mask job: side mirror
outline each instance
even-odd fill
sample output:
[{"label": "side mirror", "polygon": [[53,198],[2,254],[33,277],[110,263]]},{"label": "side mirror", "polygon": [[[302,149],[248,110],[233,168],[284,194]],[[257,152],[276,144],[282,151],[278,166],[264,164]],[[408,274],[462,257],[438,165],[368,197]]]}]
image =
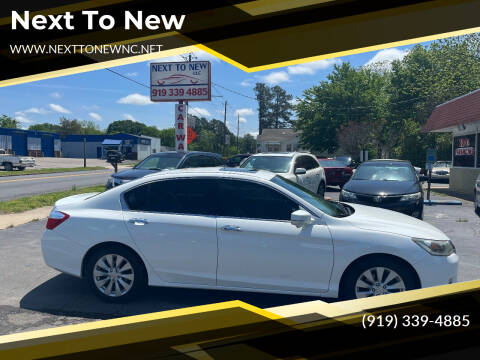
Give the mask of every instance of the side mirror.
[{"label": "side mirror", "polygon": [[295,175],[301,175],[306,174],[306,169],[304,168],[298,168],[296,169],[295,170]]},{"label": "side mirror", "polygon": [[302,227],[306,225],[312,224],[313,222],[312,216],[307,211],[303,210],[295,210],[291,215],[291,224],[297,227],[298,228]]}]

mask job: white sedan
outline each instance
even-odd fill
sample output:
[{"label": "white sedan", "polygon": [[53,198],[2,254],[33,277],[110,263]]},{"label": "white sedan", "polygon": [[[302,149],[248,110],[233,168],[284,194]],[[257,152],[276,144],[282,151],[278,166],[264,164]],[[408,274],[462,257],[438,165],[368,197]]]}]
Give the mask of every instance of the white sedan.
[{"label": "white sedan", "polygon": [[244,162],[240,166],[240,168],[271,171],[278,174],[302,186],[311,191],[315,192],[323,197],[326,189],[326,179],[324,170],[320,165],[316,157],[308,153],[296,152],[290,153],[259,153],[251,156]]},{"label": "white sedan", "polygon": [[241,169],[199,168],[167,171],[146,176],[101,193],[77,195],[59,200],[50,214],[42,241],[43,256],[48,265],[63,272],[86,279],[95,293],[105,300],[118,301],[134,297],[147,285],[192,288],[236,290],[309,295],[325,297],[360,298],[455,282],[457,277],[458,258],[452,243],[444,233],[427,223],[393,211],[353,204],[330,202],[294,183],[271,172]]}]

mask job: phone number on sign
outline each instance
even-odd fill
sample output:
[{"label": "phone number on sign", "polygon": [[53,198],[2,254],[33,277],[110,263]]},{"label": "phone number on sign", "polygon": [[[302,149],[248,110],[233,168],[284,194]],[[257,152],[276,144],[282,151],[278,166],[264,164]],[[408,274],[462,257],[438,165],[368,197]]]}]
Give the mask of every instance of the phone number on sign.
[{"label": "phone number on sign", "polygon": [[380,315],[364,314],[362,320],[362,325],[364,329],[375,327],[397,328],[398,326],[405,327],[424,327],[429,326],[450,328],[448,327],[466,327],[470,326],[470,322],[469,315],[450,315],[448,314],[432,316],[428,315],[405,315],[397,316],[396,314]]},{"label": "phone number on sign", "polygon": [[200,97],[208,96],[208,88],[206,87],[204,88],[189,88],[186,90],[182,88],[174,88],[164,89],[166,88],[158,89],[152,89],[151,91],[152,97],[170,97],[183,96],[188,95],[189,97],[202,96]]}]

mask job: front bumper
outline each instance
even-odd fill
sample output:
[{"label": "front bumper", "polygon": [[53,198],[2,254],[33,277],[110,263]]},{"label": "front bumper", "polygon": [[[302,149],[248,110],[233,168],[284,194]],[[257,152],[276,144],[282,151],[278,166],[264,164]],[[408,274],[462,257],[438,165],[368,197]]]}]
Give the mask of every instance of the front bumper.
[{"label": "front bumper", "polygon": [[448,256],[433,256],[427,253],[424,259],[413,265],[416,269],[419,276],[422,288],[455,283],[457,280],[459,258],[457,254],[452,254]]},{"label": "front bumper", "polygon": [[345,200],[341,194],[339,200],[343,202],[358,204],[368,206],[377,207],[385,209],[399,212],[407,215],[414,216],[418,215],[419,217],[423,212],[423,198],[418,200],[408,201],[397,201],[393,203],[376,203],[357,200]]}]

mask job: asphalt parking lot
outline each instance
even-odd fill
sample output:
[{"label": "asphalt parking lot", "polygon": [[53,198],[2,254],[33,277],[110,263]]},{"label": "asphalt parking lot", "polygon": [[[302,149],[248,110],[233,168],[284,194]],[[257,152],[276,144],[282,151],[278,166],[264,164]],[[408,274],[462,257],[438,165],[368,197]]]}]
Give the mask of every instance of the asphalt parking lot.
[{"label": "asphalt parking lot", "polygon": [[[99,319],[105,319],[232,300],[241,300],[262,308],[278,306],[314,300],[314,297],[277,295],[256,293],[166,288],[150,288],[141,299],[125,304],[115,304],[103,303],[94,296],[82,280],[60,273],[46,266],[43,261],[40,246],[40,238],[45,226],[45,219],[0,231],[0,274],[2,286],[0,292],[0,335],[10,333],[71,324]],[[464,201],[462,206],[437,205],[425,207],[425,220],[443,230],[454,242],[461,260],[458,275],[458,281],[480,279],[480,249],[477,244],[480,238],[480,217],[475,214],[472,202]],[[330,187],[326,195],[334,199],[338,197],[338,190]],[[451,199],[450,197],[434,195],[434,199]]]}]

